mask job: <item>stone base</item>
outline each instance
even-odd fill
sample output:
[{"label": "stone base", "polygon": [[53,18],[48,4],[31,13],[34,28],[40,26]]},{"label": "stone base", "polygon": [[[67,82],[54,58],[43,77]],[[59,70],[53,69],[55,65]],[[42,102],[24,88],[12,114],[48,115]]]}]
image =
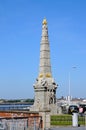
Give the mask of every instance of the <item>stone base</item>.
[{"label": "stone base", "polygon": [[56,115],[57,113],[57,106],[55,104],[51,104],[50,107],[50,111],[51,109],[50,114],[52,115]]}]

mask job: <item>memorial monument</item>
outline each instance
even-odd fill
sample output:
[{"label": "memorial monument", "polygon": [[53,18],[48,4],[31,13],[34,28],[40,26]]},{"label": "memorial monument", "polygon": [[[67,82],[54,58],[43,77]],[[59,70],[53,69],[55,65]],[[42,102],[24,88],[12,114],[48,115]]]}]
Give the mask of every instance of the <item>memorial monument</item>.
[{"label": "memorial monument", "polygon": [[38,112],[41,117],[42,115],[42,119],[43,129],[41,130],[49,129],[50,127],[50,115],[54,115],[57,114],[57,110],[56,97],[56,90],[58,85],[55,82],[53,78],[51,70],[50,53],[50,48],[48,34],[48,30],[47,21],[45,18],[42,23],[42,33],[40,47],[40,57],[39,72],[38,76],[34,85],[33,84],[35,94],[34,99],[34,104],[30,109],[30,111],[34,112]]},{"label": "memorial monument", "polygon": [[[42,33],[40,47],[40,61],[39,70],[39,74],[34,85],[32,86],[34,86],[34,90],[35,94],[34,104],[30,110],[33,111],[37,111],[41,113],[45,119],[48,120],[50,119],[48,115],[57,114],[56,97],[56,93],[57,85],[54,80],[52,76],[51,68],[50,55],[50,48],[49,44],[48,31],[47,21],[45,18],[42,23]],[[45,125],[49,126],[46,124],[46,120],[45,123]],[[46,118],[45,116],[46,114]]]}]

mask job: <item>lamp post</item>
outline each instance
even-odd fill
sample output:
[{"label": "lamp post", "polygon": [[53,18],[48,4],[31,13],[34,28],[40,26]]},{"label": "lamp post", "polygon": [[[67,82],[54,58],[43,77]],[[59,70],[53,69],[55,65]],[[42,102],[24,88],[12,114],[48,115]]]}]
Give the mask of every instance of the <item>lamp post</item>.
[{"label": "lamp post", "polygon": [[70,106],[70,71],[69,73],[69,93],[68,100]]},{"label": "lamp post", "polygon": [[[71,85],[70,76],[70,71],[69,73],[69,78],[68,76],[69,81],[68,79],[69,83],[69,93],[68,100],[69,106],[71,104],[70,100],[71,102],[71,92],[70,94],[71,89]],[[75,65],[73,68],[72,66],[72,69],[76,69]]]}]

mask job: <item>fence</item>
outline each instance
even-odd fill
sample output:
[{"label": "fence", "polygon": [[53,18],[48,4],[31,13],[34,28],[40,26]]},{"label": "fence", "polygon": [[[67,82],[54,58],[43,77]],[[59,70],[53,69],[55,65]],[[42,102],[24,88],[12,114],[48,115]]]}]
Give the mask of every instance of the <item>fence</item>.
[{"label": "fence", "polygon": [[31,117],[27,118],[18,118],[14,119],[16,118],[8,119],[0,119],[0,123],[3,127],[1,128],[4,130],[41,130],[42,124],[42,118],[40,117]]}]

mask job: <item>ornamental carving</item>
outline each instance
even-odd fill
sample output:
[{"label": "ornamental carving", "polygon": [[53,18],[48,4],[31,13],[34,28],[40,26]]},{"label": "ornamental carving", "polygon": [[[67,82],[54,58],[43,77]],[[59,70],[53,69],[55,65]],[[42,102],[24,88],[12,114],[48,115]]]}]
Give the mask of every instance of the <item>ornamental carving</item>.
[{"label": "ornamental carving", "polygon": [[56,99],[55,90],[51,90],[49,98],[49,104],[55,104],[56,103]]}]

